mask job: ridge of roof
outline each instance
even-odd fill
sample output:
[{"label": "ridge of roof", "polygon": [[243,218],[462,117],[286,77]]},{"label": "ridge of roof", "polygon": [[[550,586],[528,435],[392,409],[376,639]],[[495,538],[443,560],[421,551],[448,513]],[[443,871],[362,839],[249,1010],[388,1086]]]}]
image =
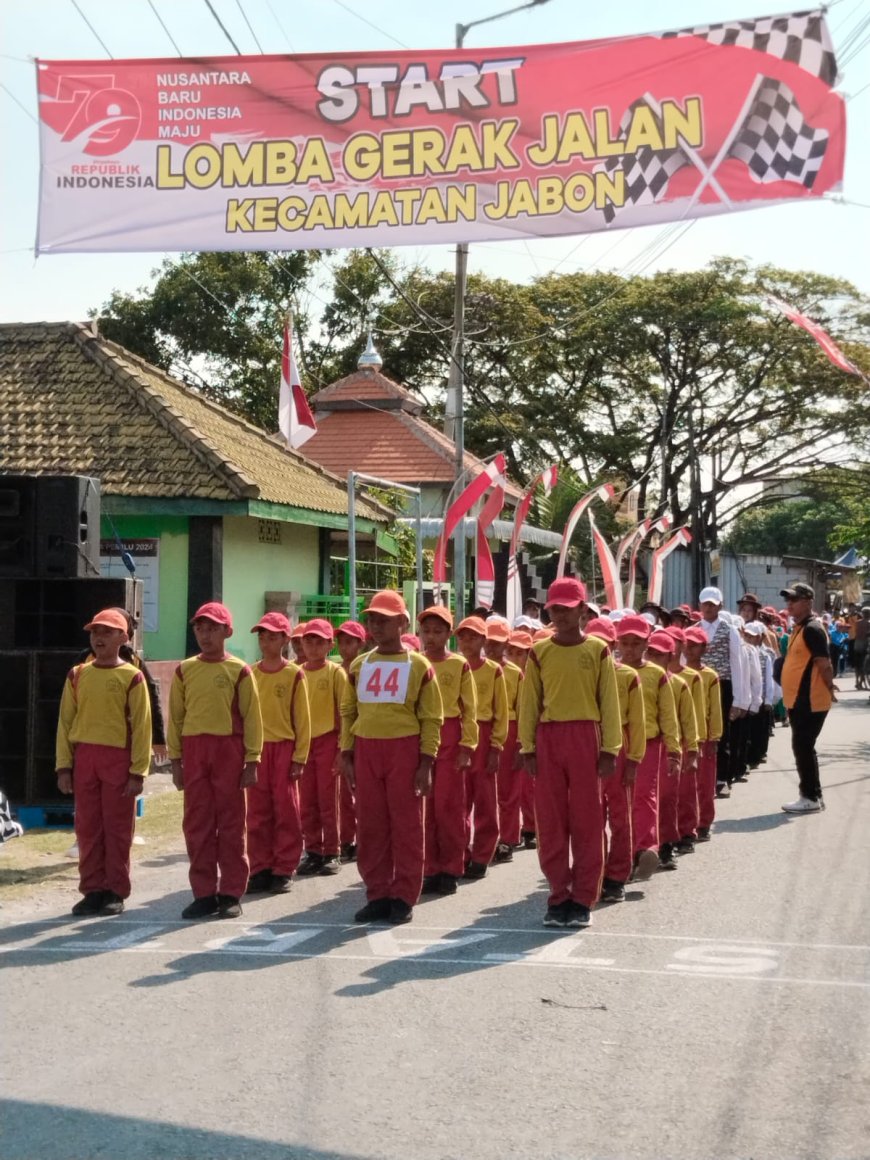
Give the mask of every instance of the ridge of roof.
[{"label": "ridge of roof", "polygon": [[[396,382],[374,368],[363,367],[321,389],[310,397],[315,409],[329,410],[329,405],[339,402],[358,402],[364,407],[373,400],[398,400],[402,408],[419,414],[425,407],[424,401],[407,388]],[[361,386],[365,386],[371,391],[367,400],[353,398],[350,393]]]},{"label": "ridge of roof", "polygon": [[[404,414],[399,414],[399,419],[407,426],[418,433],[419,437],[438,453],[450,461],[455,455],[455,447],[453,441],[441,430],[421,417]],[[473,467],[482,470],[486,465],[486,461],[464,448],[463,457],[463,463],[467,469]],[[505,493],[519,499],[523,493],[508,477],[506,481]]]}]

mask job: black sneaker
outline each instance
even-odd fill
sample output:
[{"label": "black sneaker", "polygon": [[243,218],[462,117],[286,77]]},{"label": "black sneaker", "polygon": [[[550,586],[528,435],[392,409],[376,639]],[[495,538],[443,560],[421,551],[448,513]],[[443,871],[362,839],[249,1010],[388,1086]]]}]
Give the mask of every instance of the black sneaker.
[{"label": "black sneaker", "polygon": [[493,864],[498,864],[509,863],[513,861],[513,851],[511,846],[506,843],[498,843],[496,850],[492,860]]},{"label": "black sneaker", "polygon": [[567,926],[571,928],[583,928],[587,927],[591,924],[592,920],[590,909],[583,904],[575,902],[570,902],[567,914]]},{"label": "black sneaker", "polygon": [[543,920],[543,925],[547,927],[564,928],[568,926],[569,909],[572,905],[569,900],[560,904],[549,907]]},{"label": "black sneaker", "polygon": [[323,856],[320,868],[317,873],[324,876],[334,876],[340,872],[342,864],[338,855]]},{"label": "black sneaker", "polygon": [[218,894],[217,899],[218,907],[217,916],[221,919],[235,919],[242,917],[242,910],[239,898],[226,894]]},{"label": "black sneaker", "polygon": [[107,891],[104,898],[104,902],[99,912],[103,916],[114,916],[122,914],[125,908],[123,899],[117,894],[111,891]]},{"label": "black sneaker", "polygon": [[106,891],[93,891],[85,894],[71,909],[71,913],[75,916],[79,917],[84,916],[95,916],[100,913],[109,893]]},{"label": "black sneaker", "polygon": [[194,920],[212,916],[217,914],[218,910],[218,900],[216,896],[205,896],[196,899],[185,908],[182,912],[181,917],[187,920]]},{"label": "black sneaker", "polygon": [[392,899],[388,920],[393,925],[401,925],[411,921],[413,914],[413,908],[404,901],[400,899]]},{"label": "black sneaker", "polygon": [[357,847],[355,843],[344,843],[341,845],[340,858],[341,863],[348,863],[356,860],[357,851]]},{"label": "black sneaker", "polygon": [[388,898],[382,898],[369,901],[354,915],[354,921],[358,923],[382,922],[390,920],[392,906],[392,900]]},{"label": "black sneaker", "polygon": [[711,839],[711,832],[710,827],[699,827],[697,830],[696,842],[709,842]]},{"label": "black sneaker", "polygon": [[447,896],[456,894],[457,890],[457,877],[448,873],[441,873],[438,877],[439,881],[437,891],[441,896]]},{"label": "black sneaker", "polygon": [[633,881],[649,881],[651,878],[659,863],[658,855],[655,850],[649,849],[644,849],[637,853],[634,860],[634,867],[631,879]]},{"label": "black sneaker", "polygon": [[616,903],[625,901],[625,889],[623,884],[618,881],[605,878],[602,885],[601,901]]},{"label": "black sneaker", "polygon": [[743,771],[737,776],[733,779],[734,783],[747,783],[749,780],[749,771]]},{"label": "black sneaker", "polygon": [[272,873],[270,869],[264,869],[251,875],[248,882],[246,893],[249,894],[267,893],[271,890],[272,880]]},{"label": "black sneaker", "polygon": [[731,787],[726,783],[717,783],[716,788],[716,798],[730,798],[731,794]]},{"label": "black sneaker", "polygon": [[472,861],[468,861],[465,866],[464,879],[473,881],[483,879],[487,872],[487,866],[483,863]]},{"label": "black sneaker", "polygon": [[272,873],[269,891],[272,894],[285,894],[290,892],[292,887],[292,877],[288,875],[281,875]]},{"label": "black sneaker", "polygon": [[674,846],[670,843],[663,843],[659,849],[659,865],[662,870],[676,870],[677,864],[674,854]]},{"label": "black sneaker", "polygon": [[424,877],[422,882],[421,895],[441,894],[441,874],[435,874]]},{"label": "black sneaker", "polygon": [[695,838],[690,835],[685,835],[680,838],[678,842],[673,845],[674,852],[679,855],[690,854],[694,852],[695,844]]},{"label": "black sneaker", "polygon": [[522,839],[523,848],[527,850],[537,850],[537,840],[535,832],[527,831],[523,831],[521,835]]},{"label": "black sneaker", "polygon": [[312,876],[319,873],[323,863],[323,855],[311,852],[307,852],[304,856],[297,870],[297,877],[306,876]]}]

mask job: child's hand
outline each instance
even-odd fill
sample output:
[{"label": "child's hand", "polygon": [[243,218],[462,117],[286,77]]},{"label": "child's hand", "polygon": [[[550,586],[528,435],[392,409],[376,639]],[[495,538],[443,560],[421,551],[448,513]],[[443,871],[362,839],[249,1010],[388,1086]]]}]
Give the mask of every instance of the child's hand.
[{"label": "child's hand", "polygon": [[172,759],[171,766],[172,779],[176,790],[180,791],[184,789],[183,769],[181,759]]},{"label": "child's hand", "polygon": [[679,754],[669,753],[667,761],[667,775],[670,777],[674,777],[679,775],[681,763],[681,757]]},{"label": "child's hand", "polygon": [[142,793],[144,780],[143,776],[130,774],[122,792],[122,796],[137,796]]},{"label": "child's hand", "polygon": [[302,762],[294,762],[291,763],[289,776],[291,780],[296,780],[300,778],[304,772],[305,764]]},{"label": "child's hand", "polygon": [[528,774],[533,777],[537,777],[537,768],[536,753],[529,753],[524,755],[523,756],[525,769]]},{"label": "child's hand", "polygon": [[472,762],[473,751],[464,747],[460,747],[457,765],[459,769],[466,769],[470,767]]},{"label": "child's hand", "polygon": [[355,791],[355,776],[353,751],[348,751],[341,754],[343,776],[350,789]]},{"label": "child's hand", "polygon": [[633,785],[636,781],[637,770],[638,762],[627,759],[624,765],[623,777],[622,780],[625,787]]},{"label": "child's hand", "polygon": [[487,774],[493,774],[497,772],[499,761],[500,751],[494,748],[490,748],[487,759],[486,770]]},{"label": "child's hand", "polygon": [[432,769],[433,761],[431,757],[422,756],[415,773],[415,794],[417,797],[426,796],[431,792],[432,780]]},{"label": "child's hand", "polygon": [[614,772],[616,763],[616,755],[603,752],[599,754],[598,765],[598,776],[603,779],[612,776]]},{"label": "child's hand", "polygon": [[161,763],[165,762],[167,758],[167,746],[164,744],[154,744],[152,747],[152,752],[155,760]]},{"label": "child's hand", "polygon": [[687,773],[692,773],[697,771],[698,765],[698,753],[690,751],[686,755],[684,768]]},{"label": "child's hand", "polygon": [[72,771],[68,769],[57,770],[57,781],[58,789],[62,794],[69,795],[73,793],[73,780]]},{"label": "child's hand", "polygon": [[243,769],[240,784],[240,788],[244,789],[256,785],[257,781],[257,776],[258,762],[246,762]]}]

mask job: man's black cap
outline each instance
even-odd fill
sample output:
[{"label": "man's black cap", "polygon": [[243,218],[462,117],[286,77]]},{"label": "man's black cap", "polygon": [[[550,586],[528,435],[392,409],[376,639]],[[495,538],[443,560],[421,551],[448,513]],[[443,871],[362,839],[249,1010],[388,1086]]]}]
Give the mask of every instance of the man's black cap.
[{"label": "man's black cap", "polygon": [[796,583],[791,588],[787,588],[780,591],[780,596],[786,599],[814,599],[815,595],[815,591],[810,585],[803,583]]}]

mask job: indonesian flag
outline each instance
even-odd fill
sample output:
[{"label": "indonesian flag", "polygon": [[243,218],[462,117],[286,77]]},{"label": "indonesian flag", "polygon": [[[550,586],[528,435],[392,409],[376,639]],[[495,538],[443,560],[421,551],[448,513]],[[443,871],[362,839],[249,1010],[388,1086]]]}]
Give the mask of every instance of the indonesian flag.
[{"label": "indonesian flag", "polygon": [[550,495],[558,480],[558,465],[552,465],[539,474],[529,486],[516,509],[508,557],[506,612],[508,621],[512,625],[522,609],[522,597],[517,558],[521,532],[537,488],[542,485],[546,495]]},{"label": "indonesian flag", "polygon": [[679,547],[685,546],[692,541],[692,536],[686,527],[680,527],[660,546],[653,551],[649,582],[648,600],[657,604],[660,602],[663,583],[663,565],[668,556]]},{"label": "indonesian flag", "polygon": [[601,570],[608,605],[613,609],[622,607],[622,598],[619,571],[616,562],[609,546],[597,526],[590,510],[589,520],[593,538]]},{"label": "indonesian flag", "polygon": [[768,296],[767,300],[791,321],[808,332],[822,349],[830,361],[836,366],[843,371],[863,377],[862,373],[852,362],[848,360],[824,329],[819,325],[787,303],[772,296]]},{"label": "indonesian flag", "polygon": [[671,520],[669,516],[663,515],[656,520],[646,519],[635,531],[634,536],[636,536],[631,552],[629,563],[628,576],[625,595],[625,608],[632,608],[634,604],[636,580],[637,559],[639,551],[646,536],[654,531],[662,534],[670,528]]},{"label": "indonesian flag", "polygon": [[492,608],[495,584],[495,572],[493,559],[486,535],[487,530],[503,508],[505,495],[504,486],[500,483],[495,484],[477,521],[477,546],[475,604],[479,607]]},{"label": "indonesian flag", "polygon": [[314,435],[317,429],[315,421],[302,388],[291,344],[291,323],[289,317],[285,323],[284,334],[281,378],[278,415],[279,419],[279,429],[289,448],[298,449]]},{"label": "indonesian flag", "polygon": [[557,570],[557,578],[564,576],[568,549],[574,532],[580,519],[593,500],[597,498],[605,502],[613,497],[616,493],[616,487],[611,484],[605,484],[586,493],[573,508],[568,518],[562,540]]},{"label": "indonesian flag", "polygon": [[498,485],[504,488],[505,484],[506,461],[503,453],[498,453],[484,469],[464,490],[446,511],[443,528],[437,542],[433,562],[433,582],[437,584],[446,583],[446,557],[447,545],[453,533],[460,522],[492,486]]}]

